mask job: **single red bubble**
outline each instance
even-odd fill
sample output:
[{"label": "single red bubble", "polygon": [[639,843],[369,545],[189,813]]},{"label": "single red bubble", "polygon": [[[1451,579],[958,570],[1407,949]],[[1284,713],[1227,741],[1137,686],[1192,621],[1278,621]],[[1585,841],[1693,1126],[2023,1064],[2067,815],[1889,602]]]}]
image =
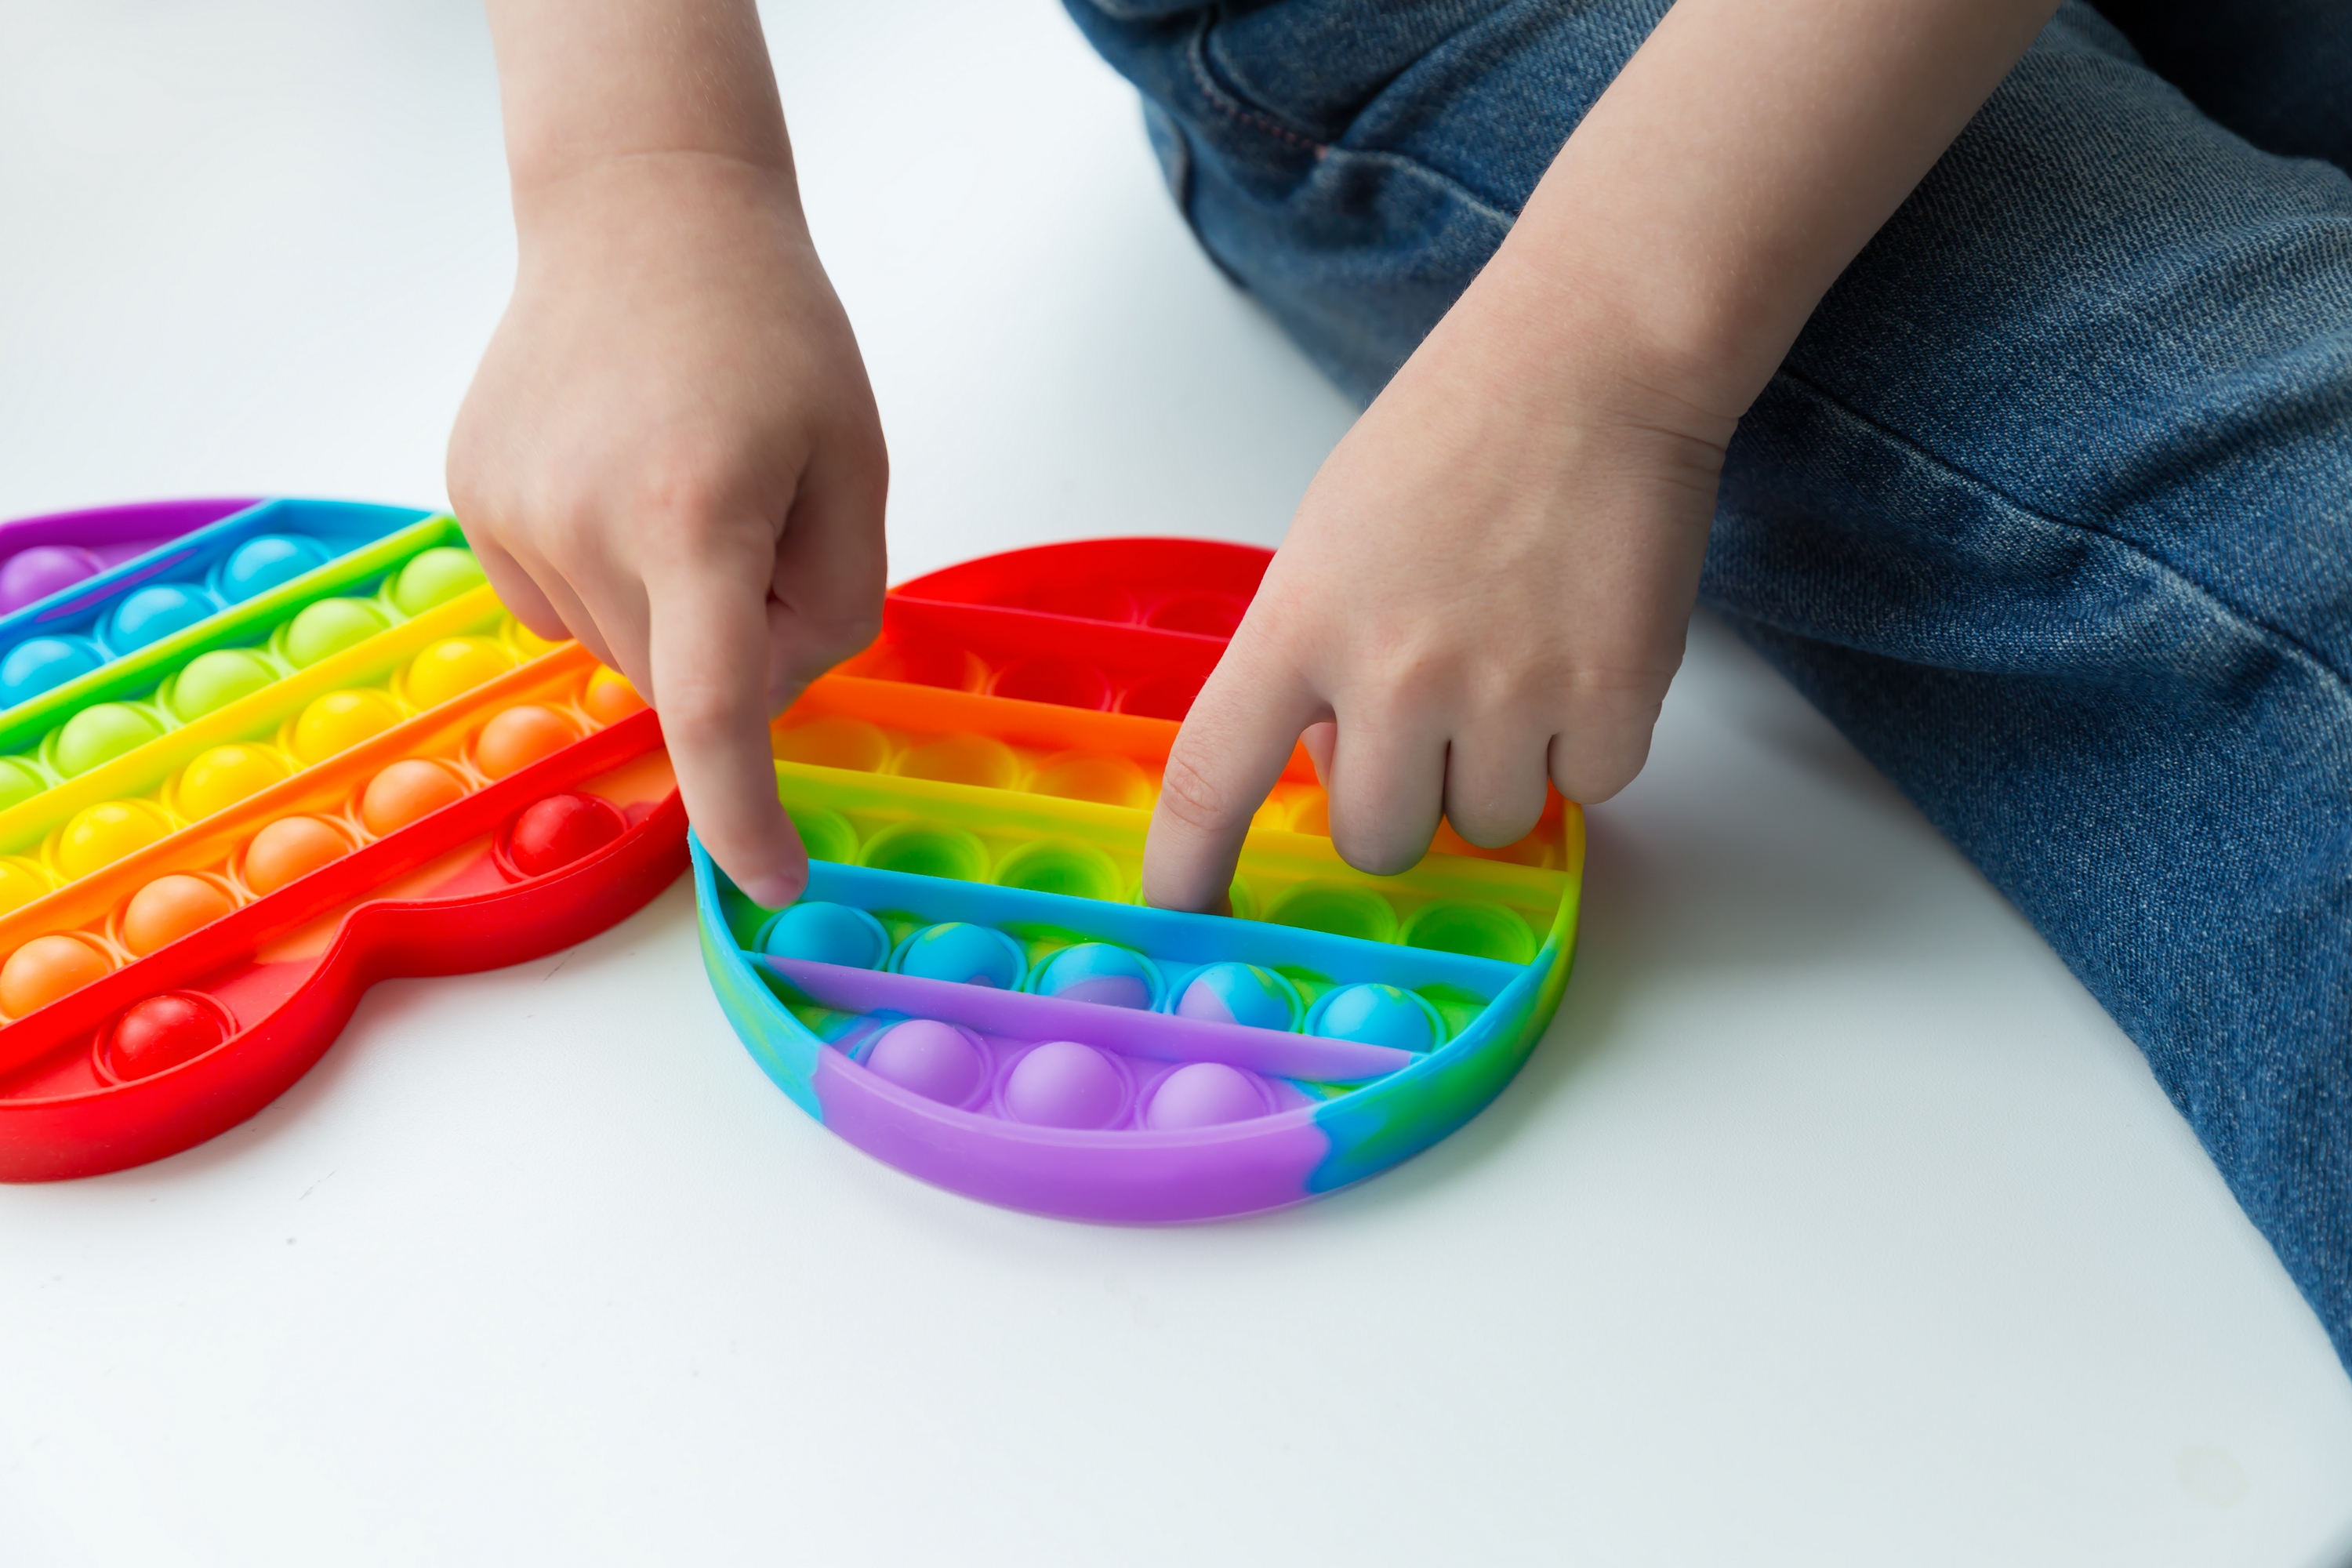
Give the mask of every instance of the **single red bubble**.
[{"label": "single red bubble", "polygon": [[226,1032],[217,1013],[198,998],[181,994],[166,993],[138,1003],[123,1014],[111,1034],[110,1060],[115,1075],[125,1079],[144,1079],[186,1061],[220,1044]]},{"label": "single red bubble", "polygon": [[568,865],[620,837],[627,826],[625,818],[613,805],[600,799],[567,792],[547,797],[524,809],[516,818],[509,841],[509,855],[515,866],[528,876],[539,876]]}]

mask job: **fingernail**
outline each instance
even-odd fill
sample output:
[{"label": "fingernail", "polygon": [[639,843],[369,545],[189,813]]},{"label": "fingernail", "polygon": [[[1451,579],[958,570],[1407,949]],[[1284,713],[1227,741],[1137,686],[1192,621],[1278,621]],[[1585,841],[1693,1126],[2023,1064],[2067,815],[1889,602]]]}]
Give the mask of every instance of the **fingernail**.
[{"label": "fingernail", "polygon": [[772,910],[784,908],[797,900],[806,886],[806,879],[775,876],[759,879],[739,885],[743,892],[761,907]]}]

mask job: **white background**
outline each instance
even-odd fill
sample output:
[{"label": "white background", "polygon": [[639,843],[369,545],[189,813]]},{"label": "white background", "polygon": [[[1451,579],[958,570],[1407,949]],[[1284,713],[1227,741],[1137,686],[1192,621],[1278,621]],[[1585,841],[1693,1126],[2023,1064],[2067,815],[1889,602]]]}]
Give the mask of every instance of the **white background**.
[{"label": "white background", "polygon": [[[1095,1229],[1004,1214],[919,1186],[824,1134],[759,1075],[704,991],[686,887],[580,950],[498,974],[380,986],[324,1065],[258,1120],[192,1153],[121,1176],[0,1193],[0,1563],[2341,1563],[2352,1555],[2352,1380],[2125,1039],[1977,875],[1755,659],[1703,621],[1643,780],[1594,816],[1585,947],[1558,1024],[1520,1080],[1449,1143],[1359,1190],[1277,1217],[1181,1230]],[[437,501],[442,439],[511,268],[492,71],[479,16],[458,0],[0,1],[0,514],[153,496],[251,491]],[[814,225],[861,331],[893,438],[898,573],[1048,538],[1159,530],[1270,542],[1350,412],[1190,247],[1156,181],[1130,98],[1045,0],[841,0],[770,9]]]}]

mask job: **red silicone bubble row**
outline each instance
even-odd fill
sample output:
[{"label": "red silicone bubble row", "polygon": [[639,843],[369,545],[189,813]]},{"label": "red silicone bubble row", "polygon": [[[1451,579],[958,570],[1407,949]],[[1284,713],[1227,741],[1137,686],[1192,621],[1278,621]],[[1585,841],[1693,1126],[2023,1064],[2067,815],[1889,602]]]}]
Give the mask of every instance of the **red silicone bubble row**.
[{"label": "red silicone bubble row", "polygon": [[1121,682],[1086,660],[1055,654],[1035,654],[993,666],[969,650],[934,643],[888,643],[844,668],[845,673],[874,679],[992,695],[1066,707],[1181,721],[1203,681],[1202,677],[1181,674],[1150,675]]}]

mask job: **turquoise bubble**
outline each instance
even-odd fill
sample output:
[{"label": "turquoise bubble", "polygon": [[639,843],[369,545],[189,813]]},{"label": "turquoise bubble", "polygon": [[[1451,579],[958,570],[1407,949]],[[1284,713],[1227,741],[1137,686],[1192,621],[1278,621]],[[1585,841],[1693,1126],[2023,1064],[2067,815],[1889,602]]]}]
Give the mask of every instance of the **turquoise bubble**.
[{"label": "turquoise bubble", "polygon": [[1163,988],[1160,977],[1150,961],[1127,949],[1108,943],[1086,942],[1062,949],[1045,963],[1033,986],[1038,994],[1105,1005],[1148,1010],[1155,1005]]},{"label": "turquoise bubble", "polygon": [[852,907],[824,902],[803,902],[786,908],[767,923],[757,940],[761,951],[772,956],[866,969],[877,967],[890,951],[886,929],[870,913]]},{"label": "turquoise bubble", "polygon": [[1325,996],[1310,1015],[1307,1025],[1310,1034],[1416,1052],[1430,1050],[1442,1038],[1442,1026],[1430,1005],[1409,991],[1385,984],[1367,983],[1339,987]]},{"label": "turquoise bubble", "polygon": [[104,661],[101,653],[87,642],[54,637],[36,637],[17,646],[0,660],[0,705],[15,706],[95,669]]},{"label": "turquoise bubble", "polygon": [[241,602],[291,580],[327,563],[329,552],[315,540],[300,536],[264,534],[247,541],[230,555],[221,573],[219,586],[229,602]]},{"label": "turquoise bubble", "polygon": [[1178,1016],[1206,1021],[1286,1031],[1294,1028],[1304,1005],[1296,989],[1286,978],[1271,970],[1243,963],[1220,963],[1201,970],[1188,982],[1173,1010]]},{"label": "turquoise bubble", "polygon": [[143,647],[199,623],[215,612],[212,598],[198,588],[163,583],[138,589],[124,598],[115,611],[108,640],[122,652]]},{"label": "turquoise bubble", "polygon": [[1018,943],[1000,931],[965,922],[950,922],[923,929],[908,937],[893,956],[891,968],[911,976],[991,986],[1009,990],[1018,988],[1026,970],[1025,955]]}]

